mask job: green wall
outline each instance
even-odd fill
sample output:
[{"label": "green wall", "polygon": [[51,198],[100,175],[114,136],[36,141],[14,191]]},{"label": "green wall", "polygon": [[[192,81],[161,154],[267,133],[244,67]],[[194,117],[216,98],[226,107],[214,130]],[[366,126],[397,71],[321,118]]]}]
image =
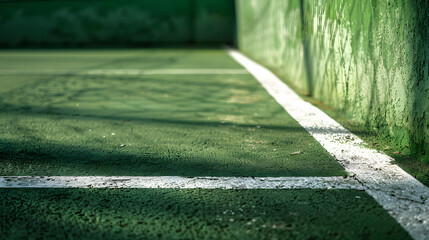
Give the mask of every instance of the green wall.
[{"label": "green wall", "polygon": [[235,17],[233,0],[143,0],[61,0],[57,1],[51,0],[12,0],[10,1],[0,1],[0,46],[5,47],[38,46],[92,46],[96,45],[109,46],[118,46],[129,45],[136,46],[152,44],[223,43],[229,43],[233,42]]},{"label": "green wall", "polygon": [[353,118],[376,132],[390,144],[400,148],[403,153],[416,154],[421,161],[429,162],[429,0],[353,0],[347,1],[289,0],[237,0],[238,42],[239,48],[246,54],[270,68],[298,91],[309,94],[326,104],[345,112]]}]

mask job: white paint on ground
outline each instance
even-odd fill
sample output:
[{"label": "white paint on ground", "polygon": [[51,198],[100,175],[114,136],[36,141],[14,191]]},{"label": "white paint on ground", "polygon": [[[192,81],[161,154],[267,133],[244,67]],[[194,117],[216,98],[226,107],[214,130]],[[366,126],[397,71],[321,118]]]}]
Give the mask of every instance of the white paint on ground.
[{"label": "white paint on ground", "polygon": [[277,77],[267,69],[234,50],[228,50],[229,55],[246,68],[290,115],[316,139],[331,155],[335,157],[350,175],[362,184],[366,191],[415,239],[429,239],[429,189],[396,165],[392,164],[393,159],[381,152],[368,148],[364,142],[339,124],[319,109],[304,101]]},{"label": "white paint on ground", "polygon": [[79,70],[67,70],[45,69],[37,69],[31,70],[25,69],[21,70],[15,69],[5,69],[0,71],[0,75],[214,75],[218,74],[222,75],[237,74],[249,74],[246,70],[242,69],[101,69]]},{"label": "white paint on ground", "polygon": [[354,189],[363,190],[361,184],[352,178],[336,177],[192,177],[170,176],[155,176],[151,177],[147,176],[4,176],[0,178],[0,188],[192,188],[215,189],[283,189]]}]

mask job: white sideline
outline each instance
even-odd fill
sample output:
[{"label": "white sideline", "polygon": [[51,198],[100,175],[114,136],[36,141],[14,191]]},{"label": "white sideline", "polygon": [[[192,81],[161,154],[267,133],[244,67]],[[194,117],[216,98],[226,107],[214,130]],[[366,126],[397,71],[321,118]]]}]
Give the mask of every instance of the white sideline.
[{"label": "white sideline", "polygon": [[4,69],[0,71],[0,75],[65,75],[69,74],[74,75],[213,75],[220,74],[218,75],[239,74],[250,74],[244,69],[101,69],[79,70],[69,70],[47,69],[22,70],[14,69]]},{"label": "white sideline", "polygon": [[246,68],[290,115],[316,139],[331,155],[335,157],[350,175],[362,184],[366,192],[370,195],[415,239],[429,239],[429,189],[399,167],[391,163],[393,159],[382,153],[367,147],[364,142],[355,135],[351,133],[319,109],[304,101],[276,76],[268,70],[235,50],[228,50],[229,55]]},{"label": "white sideline", "polygon": [[363,190],[361,184],[352,178],[336,177],[192,177],[170,176],[155,176],[151,177],[143,176],[4,176],[0,178],[0,188],[195,188],[214,189],[218,188],[223,189],[301,189],[305,188],[310,189],[354,189]]}]

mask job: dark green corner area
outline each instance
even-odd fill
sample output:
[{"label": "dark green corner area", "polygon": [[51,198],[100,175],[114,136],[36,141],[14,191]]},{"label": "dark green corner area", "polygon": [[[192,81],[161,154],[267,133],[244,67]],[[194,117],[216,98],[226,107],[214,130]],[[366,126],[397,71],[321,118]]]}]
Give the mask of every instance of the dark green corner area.
[{"label": "dark green corner area", "polygon": [[206,0],[114,0],[62,0],[58,1],[42,0],[12,0],[8,1],[0,1],[0,47],[97,47],[101,46],[108,47],[146,46],[168,44],[232,44],[234,37],[234,29],[235,13],[233,0],[218,0],[214,1]]}]

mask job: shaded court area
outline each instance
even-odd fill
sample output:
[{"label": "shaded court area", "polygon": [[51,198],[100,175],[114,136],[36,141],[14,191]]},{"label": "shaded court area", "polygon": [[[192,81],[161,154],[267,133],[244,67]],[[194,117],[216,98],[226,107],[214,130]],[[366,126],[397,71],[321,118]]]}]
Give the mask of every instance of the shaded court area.
[{"label": "shaded court area", "polygon": [[258,82],[222,50],[134,50],[24,51],[2,51],[1,58],[0,81],[2,86],[1,103],[1,140],[0,165],[1,175],[124,175],[149,176],[153,175],[208,176],[337,176],[346,174],[341,166],[294,120],[274,101]]},{"label": "shaded court area", "polygon": [[0,194],[4,197],[0,204],[1,234],[12,239],[25,238],[30,235],[39,238],[131,239],[283,239],[287,238],[300,239],[410,239],[405,231],[371,198],[363,192],[354,190],[313,190],[309,189],[293,190],[269,190],[175,189],[1,189]]}]

